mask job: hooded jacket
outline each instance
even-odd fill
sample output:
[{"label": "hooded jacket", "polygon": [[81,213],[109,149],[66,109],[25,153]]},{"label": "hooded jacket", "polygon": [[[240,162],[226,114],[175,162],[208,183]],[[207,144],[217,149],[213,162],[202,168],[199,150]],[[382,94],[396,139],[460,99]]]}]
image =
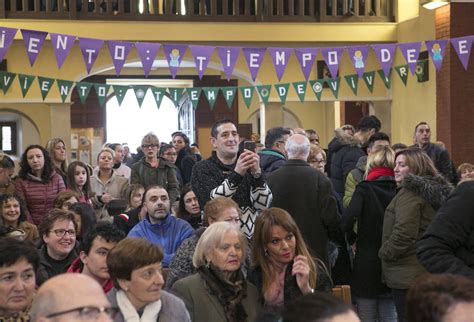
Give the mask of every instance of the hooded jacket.
[{"label": "hooded jacket", "polygon": [[347,177],[345,181],[344,195],[343,200],[343,205],[346,209],[349,205],[352,197],[356,188],[357,184],[363,181],[366,168],[367,160],[368,156],[364,155],[364,156],[360,157],[357,163],[355,168],[351,170]]},{"label": "hooded jacket", "polygon": [[385,282],[390,288],[401,289],[408,289],[413,283],[416,277],[425,272],[425,270],[418,261],[416,255],[415,243],[420,239],[435,216],[436,212],[447,199],[453,188],[443,176],[432,177],[428,176],[423,177],[410,174],[405,177],[402,183],[401,188],[386,209],[383,226],[382,245],[379,251],[379,256],[382,261],[382,269]]},{"label": "hooded jacket", "polygon": [[265,149],[261,151],[258,154],[260,158],[260,166],[266,178],[274,171],[281,167],[286,162],[286,158],[283,154],[278,151],[271,149]]}]

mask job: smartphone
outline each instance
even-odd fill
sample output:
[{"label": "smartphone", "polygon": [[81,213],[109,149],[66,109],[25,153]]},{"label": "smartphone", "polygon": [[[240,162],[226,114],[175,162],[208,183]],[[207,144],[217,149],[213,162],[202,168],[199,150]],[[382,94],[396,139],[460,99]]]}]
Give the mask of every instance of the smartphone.
[{"label": "smartphone", "polygon": [[250,151],[255,152],[256,148],[256,143],[253,141],[245,141],[244,144],[244,149],[246,149]]}]

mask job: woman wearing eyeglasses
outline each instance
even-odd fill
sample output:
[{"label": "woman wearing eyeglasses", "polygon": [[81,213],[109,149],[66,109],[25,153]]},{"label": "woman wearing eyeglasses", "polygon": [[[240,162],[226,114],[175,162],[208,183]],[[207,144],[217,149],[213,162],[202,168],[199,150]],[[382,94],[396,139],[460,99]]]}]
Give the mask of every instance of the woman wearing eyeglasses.
[{"label": "woman wearing eyeglasses", "polygon": [[114,284],[115,288],[110,291],[107,296],[113,307],[118,307],[120,311],[114,322],[144,321],[151,322],[157,321],[162,322],[187,322],[191,320],[183,302],[175,296],[162,290],[164,283],[161,264],[164,254],[160,247],[142,238],[126,238],[118,243],[107,255],[107,264],[110,276]]}]

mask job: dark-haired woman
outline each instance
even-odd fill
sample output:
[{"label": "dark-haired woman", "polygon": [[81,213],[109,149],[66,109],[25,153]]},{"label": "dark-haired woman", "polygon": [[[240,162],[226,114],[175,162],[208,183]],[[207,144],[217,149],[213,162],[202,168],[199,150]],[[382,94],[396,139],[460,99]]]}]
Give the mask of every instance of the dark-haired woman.
[{"label": "dark-haired woman", "polygon": [[200,207],[199,202],[195,194],[192,190],[191,186],[188,182],[183,188],[181,192],[178,210],[177,211],[177,217],[187,221],[194,229],[196,229],[202,226],[202,219]]},{"label": "dark-haired woman", "polygon": [[25,234],[22,237],[23,240],[28,240],[34,242],[38,241],[39,235],[37,227],[33,224],[26,221],[26,216],[24,210],[24,203],[20,196],[16,194],[6,194],[0,197],[0,209],[1,213],[0,222],[0,226],[4,226],[10,229],[18,230]]},{"label": "dark-haired woman", "polygon": [[183,184],[187,184],[191,180],[192,168],[196,162],[196,158],[190,147],[190,141],[188,137],[184,133],[180,132],[175,132],[172,136],[173,141],[173,145],[178,153],[176,161],[176,165],[180,170],[183,182]]},{"label": "dark-haired woman", "polygon": [[58,193],[66,189],[64,182],[61,176],[54,171],[52,162],[48,152],[41,145],[29,145],[26,149],[21,158],[20,165],[20,170],[15,183],[15,190],[26,203],[26,213],[28,220],[31,220],[35,225],[39,224],[46,213],[53,208],[53,203],[55,198]]},{"label": "dark-haired woman", "polygon": [[12,177],[14,173],[15,165],[12,159],[6,154],[2,151],[0,151],[0,194],[11,193],[15,192],[14,191],[14,186],[11,181],[11,177]]}]

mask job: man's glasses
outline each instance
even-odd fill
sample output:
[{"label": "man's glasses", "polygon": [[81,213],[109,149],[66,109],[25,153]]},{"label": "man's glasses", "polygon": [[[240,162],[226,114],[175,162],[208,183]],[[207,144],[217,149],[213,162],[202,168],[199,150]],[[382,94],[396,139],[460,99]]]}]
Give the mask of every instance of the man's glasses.
[{"label": "man's glasses", "polygon": [[143,147],[141,148],[145,149],[158,147],[158,145],[156,144],[145,144],[141,146]]},{"label": "man's glasses", "polygon": [[177,156],[177,153],[164,153],[164,155],[169,156]]},{"label": "man's glasses", "polygon": [[89,321],[97,320],[102,313],[106,313],[113,320],[119,311],[118,307],[103,307],[87,306],[83,306],[85,307],[80,307],[59,312],[50,314],[45,317],[48,318],[52,318],[58,316],[75,312],[77,312],[82,319]]},{"label": "man's glasses", "polygon": [[72,237],[75,237],[76,235],[76,234],[75,230],[55,229],[57,230],[53,230],[50,232],[53,232],[58,238],[62,238],[63,237],[67,234]]}]

